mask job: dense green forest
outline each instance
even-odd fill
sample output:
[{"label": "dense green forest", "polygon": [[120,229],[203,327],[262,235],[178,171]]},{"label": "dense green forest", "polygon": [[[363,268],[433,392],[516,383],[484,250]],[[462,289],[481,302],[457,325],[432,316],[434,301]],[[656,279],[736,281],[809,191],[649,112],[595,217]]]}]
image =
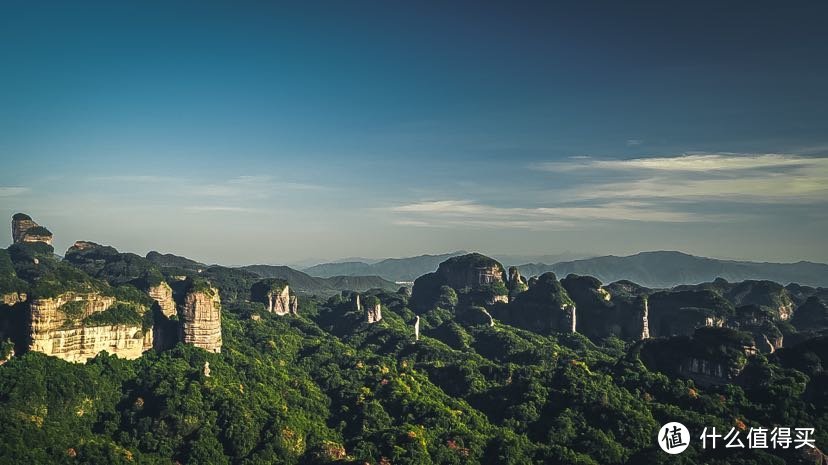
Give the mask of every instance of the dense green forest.
[{"label": "dense green forest", "polygon": [[[252,276],[223,269],[206,274],[222,295],[223,348],[218,355],[181,344],[163,352],[149,351],[137,360],[125,360],[103,353],[83,365],[32,352],[12,357],[0,369],[0,463],[116,464],[120,463],[185,464],[637,464],[680,463],[741,464],[819,463],[800,449],[774,450],[702,449],[696,437],[685,453],[669,457],[655,443],[659,426],[670,421],[682,422],[697,436],[705,426],[719,429],[783,426],[816,428],[816,446],[828,445],[828,420],[826,416],[828,343],[818,334],[793,347],[743,360],[749,382],[703,387],[688,379],[649,369],[641,359],[654,356],[652,346],[611,337],[592,341],[579,333],[535,332],[475,317],[482,307],[473,306],[462,293],[443,286],[430,306],[420,301],[415,314],[407,292],[372,291],[362,294],[364,304],[379,298],[383,319],[370,325],[348,292],[328,298],[301,296],[298,317],[269,314],[262,303],[249,301]],[[57,276],[120,293],[137,292],[132,286],[160,273],[141,258],[123,255],[106,263],[76,257],[54,262],[46,276]],[[732,331],[704,344],[708,333],[656,341],[661,359],[692,345],[730,357],[720,338],[730,337],[740,344],[745,334]],[[9,286],[26,285],[11,273],[9,254],[0,254]],[[419,315],[421,336],[415,341],[413,325]],[[19,246],[10,255],[27,256]]]}]

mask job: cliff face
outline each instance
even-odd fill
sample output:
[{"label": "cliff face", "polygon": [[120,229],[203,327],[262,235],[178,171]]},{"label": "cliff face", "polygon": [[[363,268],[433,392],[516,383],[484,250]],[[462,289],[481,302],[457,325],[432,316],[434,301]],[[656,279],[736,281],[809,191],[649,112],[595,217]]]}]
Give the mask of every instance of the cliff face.
[{"label": "cliff face", "polygon": [[732,305],[720,295],[710,290],[683,290],[670,292],[656,292],[649,297],[649,332],[652,337],[679,335],[690,335],[699,327],[721,327],[729,316],[733,315],[735,311]]},{"label": "cliff face", "polygon": [[446,284],[455,289],[475,288],[496,283],[504,283],[505,279],[503,266],[496,261],[488,257],[478,254],[470,254],[452,258],[440,264],[437,274],[443,277]]},{"label": "cliff face", "polygon": [[286,280],[272,278],[259,281],[252,286],[251,291],[251,300],[264,304],[268,312],[274,313],[278,315],[297,314],[298,310],[298,300],[296,296],[292,294]]},{"label": "cliff face", "polygon": [[173,299],[173,293],[171,288],[167,283],[162,281],[161,283],[149,287],[147,291],[148,295],[158,304],[162,314],[168,318],[176,314],[176,305]]},{"label": "cliff face", "polygon": [[193,286],[188,290],[180,309],[181,331],[181,341],[204,349],[208,351],[217,353],[221,351],[222,342],[221,327],[221,307],[219,294],[217,289],[211,286]]},{"label": "cliff face", "polygon": [[493,315],[504,322],[521,328],[544,333],[555,332],[574,332],[576,323],[576,305],[558,281],[554,273],[548,272],[537,278],[531,287],[516,296],[513,302],[506,306],[497,306],[492,309]]},{"label": "cliff face", "polygon": [[368,324],[376,323],[382,320],[381,303],[377,297],[373,296],[369,296],[365,301],[366,320]]},{"label": "cliff face", "polygon": [[614,298],[602,285],[598,279],[587,276],[568,275],[561,283],[573,300],[578,311],[577,331],[589,337],[598,339],[613,336],[629,340],[636,340],[649,337],[649,308],[646,298],[639,296],[634,297],[626,294],[622,294]]},{"label": "cliff face", "polygon": [[73,362],[84,362],[103,350],[123,358],[132,359],[139,357],[144,351],[152,347],[152,329],[143,330],[140,321],[120,322],[102,320],[98,322],[83,321],[88,318],[106,311],[115,303],[115,298],[92,293],[83,294],[70,292],[51,298],[34,299],[29,303],[30,319],[29,349],[40,352]]},{"label": "cliff face", "polygon": [[676,376],[693,379],[699,385],[706,386],[739,382],[748,359],[757,353],[751,336],[728,328],[703,327],[693,332],[692,336],[680,336],[671,338],[650,340],[642,345],[639,354],[641,361],[650,369],[664,372]]},{"label": "cliff face", "polygon": [[12,237],[14,243],[29,242],[43,242],[51,245],[53,236],[47,229],[34,222],[30,216],[22,213],[16,213],[12,219]]},{"label": "cliff face", "polygon": [[509,299],[505,273],[503,266],[495,260],[480,254],[474,253],[451,258],[440,264],[436,272],[424,275],[415,280],[410,302],[413,308],[418,311],[425,311],[438,305],[441,294],[441,289],[445,286],[455,290],[463,305],[492,305],[500,303],[507,303]]}]

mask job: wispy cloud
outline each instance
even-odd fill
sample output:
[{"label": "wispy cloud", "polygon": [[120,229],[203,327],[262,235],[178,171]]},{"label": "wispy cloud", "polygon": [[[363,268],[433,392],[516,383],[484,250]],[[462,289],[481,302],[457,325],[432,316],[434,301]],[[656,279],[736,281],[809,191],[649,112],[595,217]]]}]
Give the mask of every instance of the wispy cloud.
[{"label": "wispy cloud", "polygon": [[197,212],[218,212],[241,213],[253,213],[259,211],[254,208],[232,206],[214,205],[204,205],[202,206],[190,206],[186,207],[186,210]]},{"label": "wispy cloud", "polygon": [[468,200],[438,200],[411,203],[390,208],[393,213],[401,215],[394,223],[402,225],[436,227],[459,226],[488,227],[493,228],[568,229],[576,226],[583,221],[634,221],[680,223],[715,219],[716,215],[671,211],[650,203],[633,201],[621,202],[613,202],[597,205],[577,205],[538,207],[505,207],[484,204]]},{"label": "wispy cloud", "polygon": [[533,170],[549,174],[552,187],[537,192],[529,202],[514,197],[492,202],[482,202],[473,198],[428,200],[405,203],[391,208],[397,224],[413,226],[446,227],[464,226],[557,229],[594,226],[596,222],[619,222],[679,223],[737,221],[756,219],[756,208],[739,208],[745,205],[761,206],[766,204],[775,206],[828,204],[828,158],[781,154],[694,153],[679,156],[624,159],[604,159],[589,157],[571,157],[565,160],[532,165]]},{"label": "wispy cloud", "polygon": [[27,193],[30,189],[26,187],[8,186],[0,186],[0,197],[8,197],[15,196]]},{"label": "wispy cloud", "polygon": [[534,166],[537,170],[583,178],[585,183],[561,192],[564,199],[573,200],[652,199],[671,199],[684,201],[727,200],[750,203],[783,203],[828,202],[828,158],[780,154],[723,154],[694,154],[671,157],[638,158],[623,160],[589,159],[542,163]]}]

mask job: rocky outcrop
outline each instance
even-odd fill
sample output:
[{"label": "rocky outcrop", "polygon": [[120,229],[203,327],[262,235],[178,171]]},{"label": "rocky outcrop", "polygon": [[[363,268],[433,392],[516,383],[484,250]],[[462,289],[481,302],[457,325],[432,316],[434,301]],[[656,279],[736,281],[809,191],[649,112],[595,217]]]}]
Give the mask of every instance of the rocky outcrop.
[{"label": "rocky outcrop", "polygon": [[828,328],[828,305],[816,296],[811,296],[799,307],[796,310],[791,320],[791,324],[799,331],[815,331]]},{"label": "rocky outcrop", "polygon": [[17,292],[8,292],[1,295],[0,298],[0,304],[10,306],[12,306],[26,301],[27,297],[27,293]]},{"label": "rocky outcrop", "polygon": [[440,264],[436,273],[444,278],[445,283],[456,290],[467,288],[472,289],[487,285],[498,283],[504,283],[505,277],[503,266],[495,260],[477,253],[474,253],[451,258]]},{"label": "rocky outcrop", "polygon": [[578,313],[576,331],[591,338],[600,339],[613,336],[628,340],[636,340],[649,337],[650,333],[649,324],[649,307],[646,297],[622,294],[615,298],[602,285],[598,279],[588,276],[580,276],[572,274],[561,280],[561,284],[573,301]]},{"label": "rocky outcrop", "polygon": [[699,327],[721,327],[729,316],[733,315],[735,311],[732,304],[726,300],[721,295],[709,290],[681,290],[656,292],[648,298],[648,316],[650,337],[658,337],[676,335],[690,335]]},{"label": "rocky outcrop", "polygon": [[160,283],[149,286],[147,293],[158,305],[162,313],[165,317],[169,318],[176,314],[176,304],[173,298],[172,288],[166,282],[162,281]]},{"label": "rocky outcrop", "polygon": [[509,291],[506,285],[506,276],[503,266],[495,260],[477,253],[473,253],[451,258],[441,263],[436,272],[424,275],[415,280],[410,302],[413,309],[422,312],[438,306],[441,297],[444,293],[442,289],[445,285],[455,291],[462,305],[492,305],[508,302]]},{"label": "rocky outcrop", "polygon": [[678,376],[691,379],[701,386],[707,386],[739,382],[741,375],[747,364],[748,359],[757,353],[752,337],[748,334],[727,328],[705,327],[696,330],[692,336],[680,336],[646,341],[640,348],[639,356],[642,362],[650,369],[664,372],[673,376]]},{"label": "rocky outcrop", "polygon": [[381,302],[378,297],[373,296],[369,296],[365,298],[365,302],[366,322],[370,324],[376,323],[382,320]]},{"label": "rocky outcrop", "polygon": [[36,298],[29,303],[30,321],[29,350],[40,352],[73,362],[83,362],[103,351],[128,359],[133,359],[138,357],[153,345],[153,335],[151,327],[144,328],[140,319],[141,315],[137,313],[131,318],[118,320],[131,309],[139,308],[139,312],[145,312],[150,310],[142,307],[131,306],[120,308],[118,312],[106,313],[116,302],[115,298],[94,293],[82,293],[68,292],[52,298]]},{"label": "rocky outcrop", "polygon": [[355,292],[352,296],[352,301],[354,305],[354,309],[358,312],[362,312],[362,307],[360,294],[356,293]]},{"label": "rocky outcrop", "polygon": [[254,284],[251,289],[251,300],[262,303],[266,306],[267,311],[279,315],[297,314],[298,308],[298,300],[296,296],[292,294],[287,281],[280,279],[272,278],[262,280]]},{"label": "rocky outcrop", "polygon": [[16,213],[12,219],[12,237],[14,243],[31,242],[42,242],[51,245],[53,237],[52,233],[47,229],[34,222],[30,216],[22,213]]},{"label": "rocky outcrop", "polygon": [[513,301],[517,295],[527,290],[528,286],[526,279],[522,277],[517,267],[513,266],[509,268],[507,287],[509,291],[509,301]]},{"label": "rocky outcrop", "polygon": [[190,281],[183,303],[180,307],[179,312],[181,323],[181,341],[186,344],[194,345],[208,351],[217,353],[221,351],[222,342],[221,325],[221,305],[218,290],[210,284],[200,280]]},{"label": "rocky outcrop", "polygon": [[492,309],[492,314],[497,318],[507,324],[542,333],[559,332],[574,332],[576,323],[576,306],[553,272],[548,272],[538,277],[535,283],[525,291],[517,295],[514,300],[507,306],[500,306]]}]

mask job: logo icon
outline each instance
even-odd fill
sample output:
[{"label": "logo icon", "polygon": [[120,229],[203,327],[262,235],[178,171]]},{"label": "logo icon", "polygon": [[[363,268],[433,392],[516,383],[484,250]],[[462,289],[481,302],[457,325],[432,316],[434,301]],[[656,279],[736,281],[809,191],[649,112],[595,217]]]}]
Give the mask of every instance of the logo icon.
[{"label": "logo icon", "polygon": [[690,435],[689,431],[683,424],[676,422],[669,422],[661,427],[657,436],[657,440],[662,450],[672,455],[679,454],[685,450],[689,446],[690,440]]}]

